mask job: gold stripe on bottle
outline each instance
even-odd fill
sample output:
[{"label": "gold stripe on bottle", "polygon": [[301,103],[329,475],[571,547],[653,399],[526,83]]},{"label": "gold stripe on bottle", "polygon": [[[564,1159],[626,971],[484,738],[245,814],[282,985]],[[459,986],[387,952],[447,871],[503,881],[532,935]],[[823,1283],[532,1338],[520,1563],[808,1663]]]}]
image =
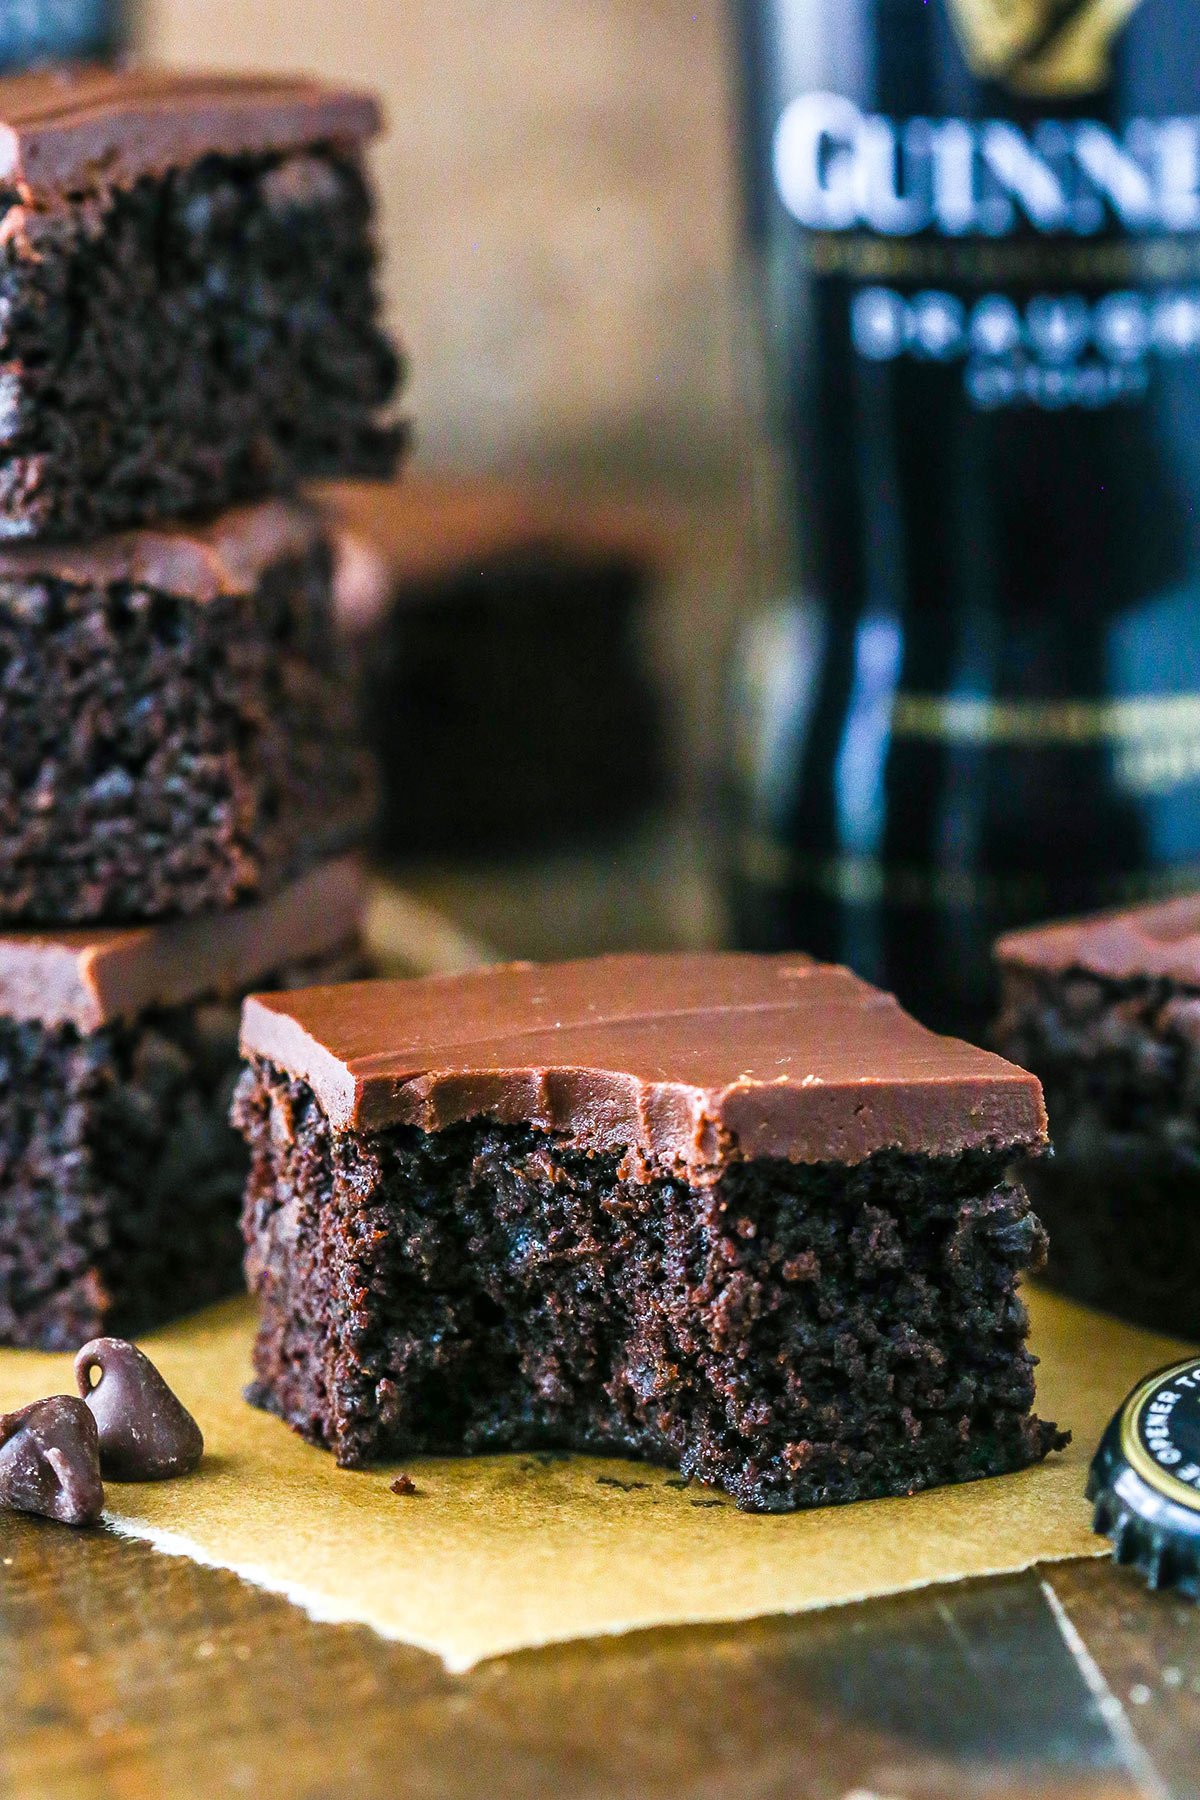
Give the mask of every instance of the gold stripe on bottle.
[{"label": "gold stripe on bottle", "polygon": [[896,741],[1014,749],[1061,748],[1110,748],[1114,755],[1114,780],[1125,792],[1144,795],[1160,794],[1200,779],[1200,693],[1097,701],[1074,699],[1054,702],[902,694],[897,697],[892,716],[892,737]]},{"label": "gold stripe on bottle", "polygon": [[816,230],[803,234],[794,251],[804,268],[817,277],[843,277],[862,282],[919,283],[975,288],[1054,283],[1062,281],[1140,286],[1193,281],[1200,275],[1200,240],[1196,236],[1124,237],[1077,241],[1057,239],[1028,243],[1021,239],[990,240],[930,238],[883,238],[866,231],[837,232]]},{"label": "gold stripe on bottle", "polygon": [[795,849],[764,832],[739,833],[735,849],[737,874],[749,885],[767,889],[798,888],[850,905],[890,904],[959,912],[988,907],[1010,914],[1129,904],[1195,891],[1200,884],[1200,866],[1193,862],[1151,871],[1131,871],[1086,884],[1086,898],[1063,900],[1061,888],[1053,879],[1034,872],[1002,874],[892,862],[873,856],[846,853],[822,855]]},{"label": "gold stripe on bottle", "polygon": [[1163,741],[1194,737],[1200,743],[1200,693],[1123,699],[1043,701],[901,694],[897,696],[892,717],[892,735],[896,738],[968,744],[1004,744],[1017,746],[1123,744],[1154,738]]}]

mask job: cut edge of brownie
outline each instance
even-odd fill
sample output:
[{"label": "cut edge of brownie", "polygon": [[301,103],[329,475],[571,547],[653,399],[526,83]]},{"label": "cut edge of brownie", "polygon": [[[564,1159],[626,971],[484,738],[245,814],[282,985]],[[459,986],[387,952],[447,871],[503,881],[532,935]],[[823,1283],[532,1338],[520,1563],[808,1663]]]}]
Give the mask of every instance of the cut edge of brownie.
[{"label": "cut edge of brownie", "polygon": [[125,186],[29,201],[16,186],[1,188],[0,307],[3,316],[4,378],[0,388],[0,539],[88,539],[126,527],[206,513],[230,503],[294,489],[301,480],[390,476],[407,442],[408,430],[390,414],[404,364],[379,322],[371,195],[360,150],[347,143],[318,141],[277,150],[223,154],[219,147]]},{"label": "cut edge of brownie", "polygon": [[1200,1269],[1200,988],[1163,973],[1107,975],[1073,962],[1062,967],[1030,965],[1001,957],[1002,1003],[993,1035],[1002,1051],[1042,1079],[1051,1126],[1052,1154],[1028,1165],[1023,1174],[1051,1239],[1045,1279],[1066,1294],[1154,1329],[1193,1338],[1200,1326],[1195,1286]]},{"label": "cut edge of brownie", "polygon": [[[384,615],[358,634],[347,633],[357,674],[363,726],[381,772],[381,798],[374,836],[381,854],[405,862],[446,853],[470,859],[568,846],[645,820],[670,790],[663,700],[650,647],[649,577],[631,556],[533,540],[418,581],[395,580]],[[539,665],[537,705],[530,708],[522,673]],[[413,783],[413,764],[437,766],[437,783]],[[401,708],[409,727],[402,747],[390,725]]]},{"label": "cut edge of brownie", "polygon": [[[143,571],[132,552],[124,569],[114,539],[72,564],[47,550],[45,574],[31,553],[0,565],[0,920],[21,924],[114,923],[201,914],[271,894],[296,875],[364,839],[375,810],[374,762],[356,739],[353,704],[337,656],[331,613],[329,544],[314,526],[265,562],[246,592],[239,582],[199,598],[173,590],[156,564],[171,565],[170,541],[155,537]],[[220,535],[219,519],[174,556],[180,568]],[[255,536],[255,515],[226,515],[231,535]]]},{"label": "cut edge of brownie", "polygon": [[249,1284],[261,1307],[251,1398],[351,1466],[382,1457],[543,1447],[646,1456],[729,1492],[745,1510],[773,1511],[903,1493],[1027,1467],[1068,1439],[1032,1414],[1035,1365],[1017,1279],[1042,1261],[1045,1236],[1010,1168],[1014,1148],[1006,1143],[937,1157],[882,1151],[857,1164],[732,1160],[719,1171],[688,1171],[633,1153],[586,1151],[561,1134],[474,1117],[431,1134],[406,1124],[364,1133],[333,1129],[310,1085],[253,1056],[238,1087],[233,1116],[252,1148],[243,1220]]}]

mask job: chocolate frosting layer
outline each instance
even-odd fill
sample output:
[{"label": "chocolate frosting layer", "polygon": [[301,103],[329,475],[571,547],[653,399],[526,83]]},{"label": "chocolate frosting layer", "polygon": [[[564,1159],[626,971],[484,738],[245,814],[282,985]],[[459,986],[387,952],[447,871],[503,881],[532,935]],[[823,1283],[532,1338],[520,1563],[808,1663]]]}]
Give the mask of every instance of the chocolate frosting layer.
[{"label": "chocolate frosting layer", "polygon": [[264,572],[276,562],[304,554],[322,536],[323,526],[314,510],[281,499],[229,509],[205,522],[162,526],[114,534],[85,545],[40,544],[19,546],[0,544],[0,580],[56,579],[80,587],[128,584],[199,602],[255,591]]},{"label": "chocolate frosting layer", "polygon": [[1165,979],[1200,989],[1200,893],[1164,902],[1054,923],[1006,935],[996,944],[996,958],[1002,965],[1056,974],[1076,970],[1117,982],[1149,978]]},{"label": "chocolate frosting layer", "polygon": [[281,152],[324,143],[357,146],[375,134],[382,124],[378,103],[368,94],[326,85],[310,78],[187,73],[144,69],[107,70],[74,67],[0,79],[0,181],[17,187],[29,200],[51,199],[64,194],[125,187],[145,176],[162,174],[211,154],[234,156]]},{"label": "chocolate frosting layer", "polygon": [[601,561],[630,562],[649,572],[672,560],[681,531],[660,506],[613,497],[585,497],[545,485],[510,483],[483,477],[462,480],[406,474],[401,482],[350,482],[329,484],[317,491],[330,520],[352,547],[343,564],[338,603],[350,627],[372,623],[396,592],[403,600],[413,597],[406,590],[517,554],[542,553]]},{"label": "chocolate frosting layer", "polygon": [[0,1017],[52,1027],[70,1024],[86,1034],[116,1020],[133,1018],[151,1007],[177,1005],[211,995],[232,996],[279,969],[330,952],[352,939],[358,929],[364,894],[363,872],[357,857],[346,857],[317,867],[268,900],[224,912],[141,927],[9,932],[0,936]]},{"label": "chocolate frosting layer", "polygon": [[623,956],[545,966],[516,964],[448,977],[357,983],[249,998],[243,1012],[242,1049],[311,1084],[335,1128],[356,1131],[407,1123],[431,1132],[478,1114],[572,1134],[587,1148],[606,1150],[635,1148],[658,1160],[712,1168],[733,1155],[854,1163],[884,1149],[954,1155],[969,1147],[1037,1144],[1045,1137],[1045,1115],[1038,1080],[988,1052],[931,1033],[851,972],[802,958],[731,954]]}]

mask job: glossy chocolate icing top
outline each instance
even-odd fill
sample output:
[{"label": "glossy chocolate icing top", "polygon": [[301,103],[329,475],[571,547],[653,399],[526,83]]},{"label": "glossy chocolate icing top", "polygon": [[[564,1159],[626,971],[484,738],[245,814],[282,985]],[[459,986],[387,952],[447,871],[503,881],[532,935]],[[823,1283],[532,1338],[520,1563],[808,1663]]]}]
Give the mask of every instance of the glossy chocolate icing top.
[{"label": "glossy chocolate icing top", "polygon": [[1002,966],[1058,974],[1076,970],[1117,982],[1145,979],[1165,979],[1200,989],[1200,895],[1194,894],[1155,904],[1062,921],[1006,935],[996,945],[996,956]]},{"label": "glossy chocolate icing top", "polygon": [[379,131],[382,117],[374,97],[307,78],[80,67],[11,76],[0,80],[0,183],[16,188],[22,199],[45,202],[73,194],[127,187],[144,176],[160,175],[209,155],[263,155],[327,143],[355,147]]},{"label": "glossy chocolate icing top", "polygon": [[206,521],[166,525],[113,534],[85,544],[0,545],[0,580],[57,580],[79,587],[130,585],[152,589],[179,598],[206,601],[255,591],[265,571],[276,563],[303,555],[323,534],[322,522],[309,507],[283,500],[271,501],[228,509]]},{"label": "glossy chocolate icing top", "polygon": [[1038,1081],[994,1055],[932,1034],[903,1012],[896,1001],[847,972],[797,956],[767,957],[731,953],[621,956],[553,965],[509,965],[448,977],[357,983],[252,997],[243,1012],[243,1051],[311,1084],[335,1129],[370,1130],[401,1122],[432,1131],[479,1114],[571,1134],[587,1149],[637,1149],[658,1161],[713,1168],[734,1155],[854,1163],[884,1149],[952,1155],[972,1147],[1040,1144],[1046,1117]]},{"label": "glossy chocolate icing top", "polygon": [[318,866],[269,899],[218,913],[140,926],[9,931],[0,935],[0,1017],[52,1027],[69,1024],[86,1034],[118,1019],[131,1019],[151,1007],[180,1005],[205,996],[231,996],[280,969],[334,951],[355,939],[365,893],[359,860],[346,857]]}]

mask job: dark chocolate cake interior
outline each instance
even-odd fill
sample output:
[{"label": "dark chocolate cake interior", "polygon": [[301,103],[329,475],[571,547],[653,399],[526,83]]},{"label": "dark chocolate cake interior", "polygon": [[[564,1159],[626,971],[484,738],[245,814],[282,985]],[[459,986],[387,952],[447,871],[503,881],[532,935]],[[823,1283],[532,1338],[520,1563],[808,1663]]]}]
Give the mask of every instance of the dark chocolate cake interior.
[{"label": "dark chocolate cake interior", "polygon": [[228,1124],[229,1101],[239,1073],[238,1028],[242,996],[249,985],[267,989],[350,978],[365,972],[357,935],[364,881],[355,858],[324,864],[266,903],[165,925],[0,935],[0,1342],[65,1350],[106,1331],[133,1334],[237,1288],[241,1247],[237,1222],[247,1163],[246,1146]]},{"label": "dark chocolate cake interior", "polygon": [[385,1455],[540,1446],[616,1451],[664,1461],[732,1493],[745,1508],[770,1510],[914,1490],[1024,1466],[1064,1440],[1054,1427],[1029,1416],[1035,1383],[1017,1277],[1043,1255],[1044,1236],[1000,1150],[941,1157],[881,1153],[853,1166],[736,1160],[709,1186],[633,1155],[583,1153],[558,1134],[473,1119],[432,1134],[403,1125],[360,1136],[333,1131],[310,1087],[260,1062],[244,1075],[234,1113],[253,1150],[245,1216],[249,1280],[263,1307],[254,1396],[349,1465]]},{"label": "dark chocolate cake interior", "polygon": [[1195,1337],[1200,1325],[1200,994],[1162,976],[1114,981],[1078,969],[1060,974],[1018,970],[1006,975],[1006,1000],[997,1035],[1006,1053],[1038,1073],[1044,1086],[1054,1148],[1052,1158],[1029,1166],[1025,1178],[1051,1238],[1046,1278],[1073,1296],[1161,1331]]},{"label": "dark chocolate cake interior", "polygon": [[[103,565],[90,575],[85,556],[43,554],[44,574],[31,550],[0,557],[0,918],[49,923],[138,920],[224,908],[277,887],[292,874],[355,842],[369,821],[374,799],[369,760],[356,741],[353,705],[334,652],[329,605],[329,551],[319,533],[268,565],[247,591],[217,591],[198,599],[145,577],[113,580]],[[249,532],[254,515],[227,515]]]},{"label": "dark chocolate cake interior", "polygon": [[399,362],[377,323],[370,197],[359,158],[349,149],[317,145],[283,154],[205,157],[193,164],[59,205],[23,208],[18,192],[1,190],[0,307],[3,311],[6,373],[0,393],[0,537],[90,537],[132,524],[187,515],[292,487],[299,479],[390,473],[403,435],[377,416],[398,385]]}]

